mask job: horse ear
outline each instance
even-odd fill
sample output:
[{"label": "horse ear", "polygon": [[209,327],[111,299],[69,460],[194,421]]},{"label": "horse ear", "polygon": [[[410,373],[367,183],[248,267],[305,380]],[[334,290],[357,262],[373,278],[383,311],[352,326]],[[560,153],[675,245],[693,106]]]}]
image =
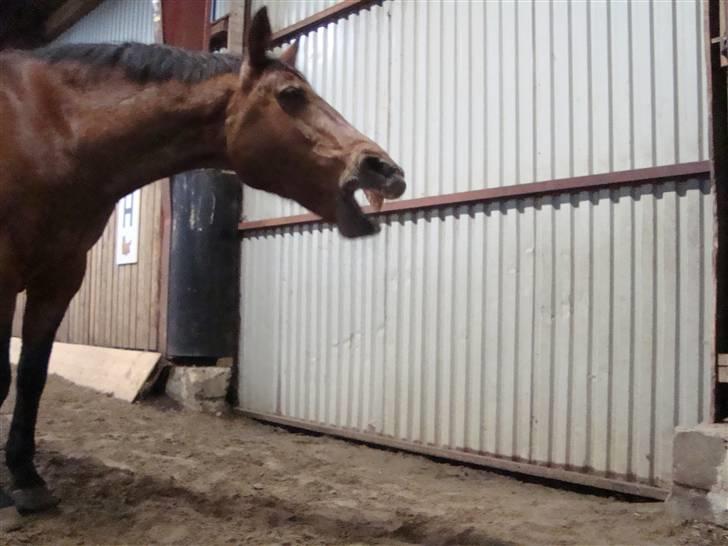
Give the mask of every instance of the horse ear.
[{"label": "horse ear", "polygon": [[254,68],[261,68],[268,62],[267,51],[270,45],[272,33],[266,7],[262,7],[255,14],[251,22],[246,43],[246,64]]},{"label": "horse ear", "polygon": [[296,59],[298,50],[298,41],[294,41],[281,55],[279,58],[280,61],[290,66],[295,68]]}]

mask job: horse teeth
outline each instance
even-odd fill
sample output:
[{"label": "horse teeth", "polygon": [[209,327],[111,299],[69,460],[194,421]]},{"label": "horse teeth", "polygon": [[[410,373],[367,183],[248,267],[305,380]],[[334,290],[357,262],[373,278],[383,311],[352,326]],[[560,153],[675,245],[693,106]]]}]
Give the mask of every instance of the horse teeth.
[{"label": "horse teeth", "polygon": [[365,190],[365,194],[372,208],[376,212],[380,212],[383,206],[384,199],[382,194],[378,191],[374,190]]}]

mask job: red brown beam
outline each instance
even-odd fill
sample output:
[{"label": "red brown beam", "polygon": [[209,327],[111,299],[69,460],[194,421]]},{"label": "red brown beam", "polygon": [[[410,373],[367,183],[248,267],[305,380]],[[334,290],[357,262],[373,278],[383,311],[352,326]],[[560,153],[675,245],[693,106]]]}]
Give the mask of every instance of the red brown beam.
[{"label": "red brown beam", "polygon": [[[700,175],[708,176],[710,172],[710,161],[699,161],[695,162],[593,175],[568,178],[470,191],[453,193],[436,196],[410,199],[387,203],[378,214],[389,214],[398,212],[415,211],[452,206],[458,206],[487,201],[529,197],[549,194],[570,193],[601,188],[640,184],[669,179],[674,179]],[[311,213],[252,221],[244,221],[239,224],[239,231],[243,232],[287,226],[308,224],[322,222],[320,217]],[[369,214],[375,214],[371,207],[365,207],[364,211]]]},{"label": "red brown beam", "polygon": [[229,21],[229,14],[221,17],[210,23],[210,37],[214,37],[215,35],[219,33],[228,31]]},{"label": "red brown beam", "polygon": [[375,5],[381,4],[384,0],[343,0],[338,3],[328,8],[316,13],[273,34],[272,39],[271,47],[275,47],[311,31],[315,30],[328,24]]}]

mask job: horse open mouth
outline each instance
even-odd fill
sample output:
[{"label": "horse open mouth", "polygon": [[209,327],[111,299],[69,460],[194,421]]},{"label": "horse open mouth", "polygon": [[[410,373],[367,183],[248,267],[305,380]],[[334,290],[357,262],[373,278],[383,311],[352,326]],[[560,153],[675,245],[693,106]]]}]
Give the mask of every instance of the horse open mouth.
[{"label": "horse open mouth", "polygon": [[353,238],[374,234],[379,231],[379,226],[371,218],[367,216],[358,203],[355,196],[357,190],[363,190],[371,206],[373,212],[380,212],[386,199],[397,199],[404,193],[406,186],[402,169],[397,166],[372,156],[365,159],[356,170],[342,186],[337,205],[337,224],[342,235],[346,237]]}]

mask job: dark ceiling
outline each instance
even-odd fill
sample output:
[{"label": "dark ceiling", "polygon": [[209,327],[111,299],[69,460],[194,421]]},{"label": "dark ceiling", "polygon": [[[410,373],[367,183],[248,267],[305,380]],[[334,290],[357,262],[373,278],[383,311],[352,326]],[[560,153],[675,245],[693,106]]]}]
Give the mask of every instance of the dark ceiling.
[{"label": "dark ceiling", "polygon": [[26,48],[40,46],[46,41],[45,30],[45,23],[50,14],[67,0],[0,0],[0,49],[9,48]]}]

